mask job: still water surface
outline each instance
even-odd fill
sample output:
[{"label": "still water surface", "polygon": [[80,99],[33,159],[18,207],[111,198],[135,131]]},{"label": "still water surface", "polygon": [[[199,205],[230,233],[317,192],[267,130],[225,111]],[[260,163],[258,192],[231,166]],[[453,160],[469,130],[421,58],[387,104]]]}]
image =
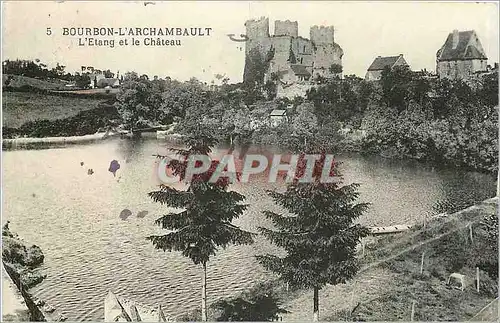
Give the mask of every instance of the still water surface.
[{"label": "still water surface", "polygon": [[[166,207],[155,203],[146,195],[157,186],[154,169],[155,159],[152,155],[166,152],[166,144],[155,141],[132,142],[125,140],[115,140],[97,144],[45,150],[5,151],[3,157],[3,175],[4,221],[11,220],[10,228],[29,243],[39,245],[46,256],[43,270],[47,275],[46,280],[32,290],[33,294],[45,300],[56,308],[70,320],[86,320],[103,321],[103,300],[109,290],[147,305],[161,304],[167,314],[176,316],[198,307],[200,302],[200,269],[178,253],[158,251],[145,238],[149,235],[161,232],[154,224],[156,217],[169,211]],[[472,195],[477,201],[493,196],[495,191],[495,180],[492,176],[453,169],[436,169],[417,163],[365,157],[356,155],[338,156],[346,183],[360,183],[360,201],[371,203],[370,209],[360,220],[363,224],[378,226],[415,223],[431,212],[435,201]],[[234,295],[250,287],[268,275],[254,259],[254,255],[273,251],[273,246],[258,238],[254,245],[229,247],[221,252],[208,263],[208,300]],[[269,222],[261,214],[262,210],[280,211],[265,194],[266,189],[283,188],[282,184],[270,184],[262,179],[232,187],[246,196],[249,207],[243,216],[234,223],[254,233],[258,226],[268,226]],[[118,160],[121,166],[115,177],[107,170],[112,159]],[[125,208],[133,214],[123,221],[119,216]],[[95,171],[93,175],[86,174],[89,167]]]}]

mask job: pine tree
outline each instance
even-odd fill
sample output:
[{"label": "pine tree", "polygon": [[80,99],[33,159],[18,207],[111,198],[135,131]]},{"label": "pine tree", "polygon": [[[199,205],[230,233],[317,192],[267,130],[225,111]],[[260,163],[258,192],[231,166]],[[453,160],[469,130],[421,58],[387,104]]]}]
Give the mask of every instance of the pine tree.
[{"label": "pine tree", "polygon": [[[190,258],[196,266],[201,264],[203,268],[202,285],[202,321],[207,321],[206,290],[206,266],[211,256],[215,255],[219,247],[224,248],[231,244],[253,244],[253,234],[234,226],[231,222],[242,214],[248,205],[241,204],[245,197],[237,192],[227,191],[231,180],[227,177],[219,177],[218,181],[214,183],[209,182],[220,161],[212,160],[210,168],[205,173],[194,175],[188,185],[187,190],[183,191],[164,185],[160,185],[160,189],[148,194],[155,201],[176,208],[184,208],[182,212],[165,214],[154,222],[162,228],[173,231],[165,235],[147,237],[157,249],[180,251],[185,256]],[[182,157],[178,160],[172,160],[168,166],[173,169],[174,175],[179,176],[183,182],[186,178],[186,171],[188,158],[193,155],[209,155],[215,140],[208,135],[198,135],[187,138],[187,145],[190,149],[180,149],[172,150]],[[165,156],[157,156],[161,159]]]},{"label": "pine tree", "polygon": [[[274,244],[286,250],[286,256],[265,255],[257,256],[258,261],[267,269],[278,274],[281,278],[292,286],[304,288],[312,288],[314,292],[313,301],[313,320],[317,321],[319,317],[319,290],[327,284],[334,284],[344,283],[355,275],[358,269],[358,263],[356,257],[356,247],[362,237],[368,235],[368,229],[354,222],[366,209],[368,205],[364,203],[354,204],[358,197],[357,184],[341,186],[341,182],[325,183],[320,181],[325,154],[320,154],[321,158],[315,163],[310,182],[299,182],[300,178],[305,177],[307,164],[303,154],[299,159],[295,178],[287,187],[284,193],[273,191],[268,192],[276,203],[288,211],[292,215],[284,215],[268,211],[264,212],[267,218],[271,219],[277,231],[260,227],[259,231]],[[338,163],[333,163],[330,172],[330,176],[340,176],[337,170]]]}]

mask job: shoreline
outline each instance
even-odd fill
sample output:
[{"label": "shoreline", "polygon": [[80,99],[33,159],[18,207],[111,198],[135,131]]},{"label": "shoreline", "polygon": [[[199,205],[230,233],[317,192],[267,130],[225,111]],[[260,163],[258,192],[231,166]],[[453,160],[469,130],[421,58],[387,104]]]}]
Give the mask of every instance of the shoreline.
[{"label": "shoreline", "polygon": [[[102,141],[113,138],[130,138],[131,134],[127,132],[117,132],[113,133],[103,132],[98,132],[98,133],[86,135],[78,136],[45,137],[31,137],[9,138],[2,138],[2,150],[29,150],[58,148],[61,146],[70,145],[87,144]],[[170,141],[179,141],[182,135],[176,134],[165,134],[165,131],[157,131],[154,133],[143,133],[141,138],[147,138]]]},{"label": "shoreline", "polygon": [[[79,136],[37,137],[2,138],[2,151],[28,150],[33,150],[59,148],[68,146],[89,144],[101,142],[111,138],[131,139],[132,135],[126,131],[110,133],[100,132],[93,134]],[[379,157],[388,160],[401,160],[412,161],[438,168],[446,167],[450,167],[468,172],[476,172],[496,176],[497,171],[486,169],[479,169],[468,166],[463,166],[451,164],[442,164],[440,163],[434,164],[430,161],[423,160],[409,156],[404,157],[381,153],[370,153],[366,154],[360,149],[348,149],[337,152],[340,153],[353,153]],[[173,144],[182,144],[182,135],[177,133],[172,133],[171,130],[158,130],[155,132],[145,132],[141,134],[141,138],[146,139],[154,139],[160,141],[169,142]]]}]

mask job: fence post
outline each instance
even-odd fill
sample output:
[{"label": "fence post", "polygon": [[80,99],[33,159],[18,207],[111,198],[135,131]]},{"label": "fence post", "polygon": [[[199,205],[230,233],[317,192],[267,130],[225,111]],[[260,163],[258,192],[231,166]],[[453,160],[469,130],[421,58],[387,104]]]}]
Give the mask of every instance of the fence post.
[{"label": "fence post", "polygon": [[476,281],[477,285],[476,287],[478,294],[480,290],[480,278],[479,267],[476,267]]},{"label": "fence post", "polygon": [[361,242],[362,246],[362,257],[366,256],[365,255],[365,242],[363,241]]},{"label": "fence post", "polygon": [[473,243],[473,234],[472,227],[472,223],[470,223],[469,226],[469,232],[471,243]]},{"label": "fence post", "polygon": [[414,300],[413,299],[411,310],[411,321],[414,321],[415,305],[416,301]]},{"label": "fence post", "polygon": [[421,260],[420,273],[421,274],[423,273],[423,269],[424,261],[425,252],[426,251],[422,252]]}]

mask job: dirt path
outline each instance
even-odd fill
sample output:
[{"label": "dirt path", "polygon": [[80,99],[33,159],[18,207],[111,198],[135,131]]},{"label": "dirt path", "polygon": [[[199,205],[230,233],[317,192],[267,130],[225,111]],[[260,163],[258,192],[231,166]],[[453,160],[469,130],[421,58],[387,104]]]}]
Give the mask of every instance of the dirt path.
[{"label": "dirt path", "polygon": [[[329,284],[321,290],[319,294],[319,300],[320,316],[321,320],[326,320],[341,311],[350,311],[355,307],[358,302],[366,302],[377,297],[386,290],[395,274],[386,269],[380,268],[373,268],[357,276],[346,284],[333,286]],[[291,312],[283,315],[283,321],[311,321],[313,309],[312,307],[313,293],[311,290],[303,293],[298,297],[285,304],[284,308]]]},{"label": "dirt path", "polygon": [[[452,230],[443,233],[405,248],[398,252],[377,260],[377,259],[362,267],[355,278],[346,284],[333,286],[328,285],[320,291],[320,317],[324,320],[329,318],[341,311],[350,311],[355,307],[358,302],[366,302],[377,297],[387,291],[390,286],[392,280],[397,274],[379,266],[383,263],[395,259],[402,255],[468,227],[470,223],[475,223],[483,217],[489,204],[496,204],[498,199],[493,198],[483,202],[476,206],[473,206],[456,213],[470,212],[474,210],[483,210],[478,215]],[[304,292],[297,297],[288,301],[284,305],[285,309],[291,312],[283,315],[283,321],[303,321],[312,319],[312,303],[313,295],[312,290]],[[391,247],[397,247],[398,241],[383,249],[391,250]]]}]

